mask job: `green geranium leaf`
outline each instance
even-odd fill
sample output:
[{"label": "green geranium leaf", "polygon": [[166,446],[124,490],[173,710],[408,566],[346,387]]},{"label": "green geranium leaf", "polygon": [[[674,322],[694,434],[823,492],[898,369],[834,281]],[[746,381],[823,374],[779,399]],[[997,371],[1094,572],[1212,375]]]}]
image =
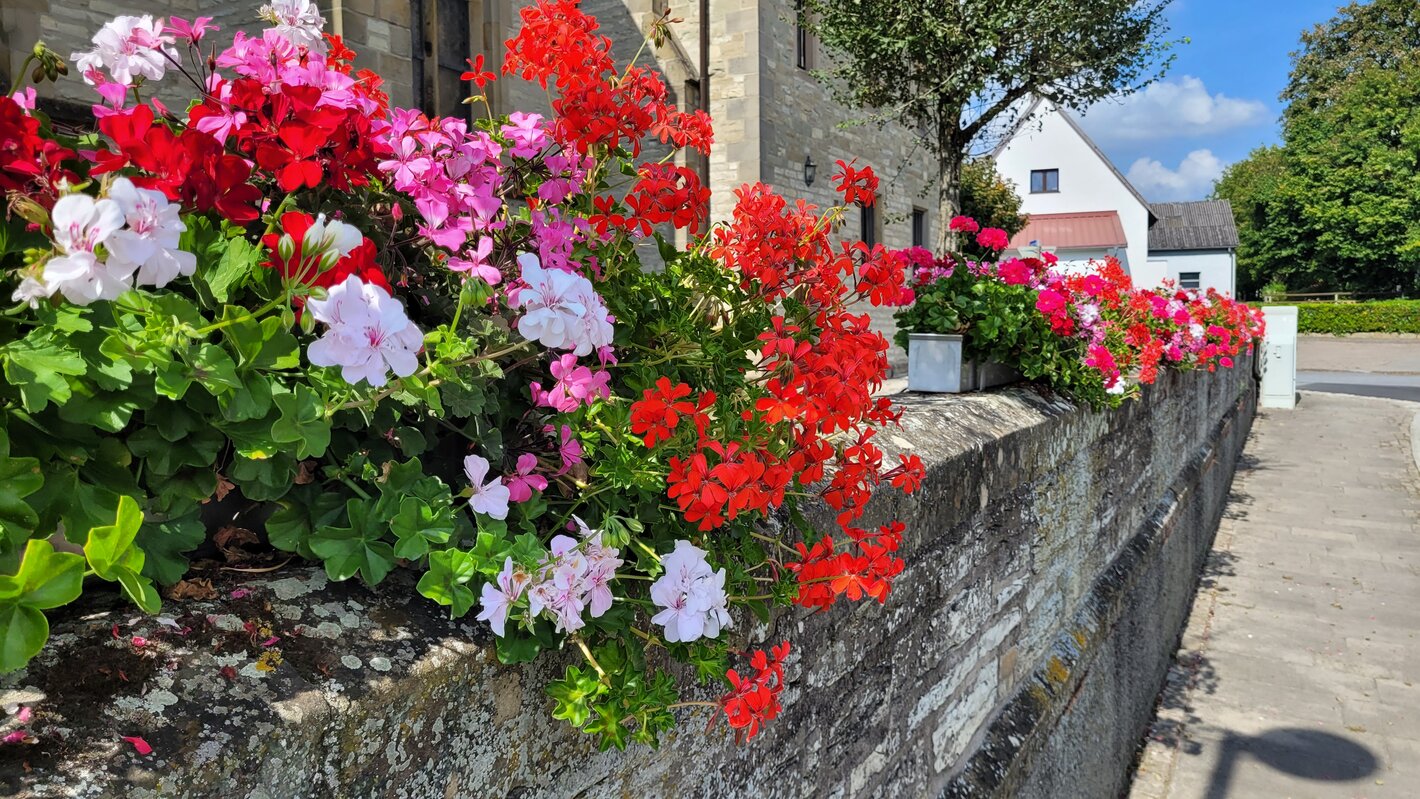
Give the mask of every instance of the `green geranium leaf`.
[{"label": "green geranium leaf", "polygon": [[26,544],[18,572],[12,576],[0,576],[0,602],[15,602],[41,610],[55,608],[73,601],[81,594],[85,558],[73,553],[55,551],[47,539],[31,539]]},{"label": "green geranium leaf", "polygon": [[212,296],[216,301],[226,303],[230,297],[233,289],[240,287],[246,280],[260,260],[262,249],[253,245],[244,238],[238,237],[223,240],[224,249],[220,258],[210,270],[205,270],[202,276]]},{"label": "green geranium leaf", "polygon": [[23,499],[33,494],[43,486],[44,480],[38,459],[27,457],[10,457],[10,443],[8,435],[4,429],[0,429],[0,532],[19,540],[25,537],[37,527],[38,516],[34,508]]},{"label": "green geranium leaf", "polygon": [[331,525],[337,520],[344,507],[344,502],[339,495],[317,489],[313,486],[305,486],[297,489],[294,495],[282,501],[278,509],[266,522],[266,530],[269,542],[275,547],[284,551],[295,552],[308,559],[315,560],[318,556],[309,548],[309,540],[315,529]]},{"label": "green geranium leaf", "polygon": [[391,530],[399,539],[395,552],[398,558],[410,560],[420,558],[428,552],[430,544],[446,544],[454,531],[453,511],[447,504],[432,504],[422,498],[414,496],[405,496],[400,503],[398,512],[391,521]]},{"label": "green geranium leaf", "polygon": [[215,344],[202,344],[192,353],[191,360],[192,377],[212,394],[216,396],[224,395],[242,387],[243,382],[237,375],[236,364],[225,349]]},{"label": "green geranium leaf", "polygon": [[195,505],[191,512],[180,517],[158,522],[145,520],[136,537],[136,544],[145,554],[143,574],[166,586],[180,581],[188,568],[189,562],[185,554],[199,547],[206,538],[206,529],[201,521]]},{"label": "green geranium leaf", "polygon": [[9,602],[0,601],[0,673],[13,671],[22,667],[41,650],[48,637],[49,627],[46,617],[41,611],[30,606]]},{"label": "green geranium leaf", "polygon": [[87,365],[77,352],[55,337],[52,331],[42,328],[37,328],[23,339],[12,341],[0,347],[0,363],[7,381],[19,389],[24,408],[32,413],[42,410],[51,402],[62,406],[71,397],[71,388],[66,376],[78,376],[86,373]]},{"label": "green geranium leaf", "polygon": [[142,568],[144,557],[142,551],[134,548],[134,542],[143,521],[143,515],[134,498],[120,495],[115,522],[110,525],[97,526],[91,529],[84,547],[85,555],[91,567],[100,578],[110,581],[117,580],[116,569],[138,570]]},{"label": "green geranium leaf", "polygon": [[345,504],[349,527],[322,526],[310,537],[310,547],[316,556],[324,560],[328,576],[335,581],[342,581],[359,574],[368,585],[378,585],[394,566],[395,555],[392,546],[381,539],[384,531],[384,524],[373,511],[372,504],[360,499],[351,499]]},{"label": "green geranium leaf", "polygon": [[451,607],[451,618],[461,618],[470,610],[475,600],[475,596],[467,584],[476,574],[473,559],[468,553],[455,549],[430,552],[429,568],[421,578],[417,586],[419,593],[441,605]]},{"label": "green geranium leaf", "polygon": [[314,391],[299,383],[293,392],[276,395],[273,400],[280,412],[280,418],[272,427],[272,437],[279,442],[296,444],[296,458],[301,459],[322,457],[330,443],[331,425],[325,414],[324,405]]}]

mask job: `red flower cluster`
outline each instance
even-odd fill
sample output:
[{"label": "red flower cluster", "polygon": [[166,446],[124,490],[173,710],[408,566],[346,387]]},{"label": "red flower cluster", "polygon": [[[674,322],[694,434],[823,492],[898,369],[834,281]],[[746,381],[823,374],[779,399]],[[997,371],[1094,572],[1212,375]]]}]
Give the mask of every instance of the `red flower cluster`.
[{"label": "red flower cluster", "polygon": [[893,579],[904,569],[904,563],[893,554],[900,548],[905,527],[901,522],[894,521],[871,532],[857,528],[845,528],[848,537],[856,544],[856,551],[835,551],[833,539],[826,537],[810,548],[801,543],[797,544],[801,560],[786,565],[798,578],[798,592],[795,601],[805,607],[827,609],[842,595],[855,601],[867,596],[885,603]]},{"label": "red flower cluster", "polygon": [[20,104],[9,96],[0,96],[0,196],[16,191],[49,206],[55,201],[54,186],[65,179],[77,183],[77,177],[63,166],[63,161],[75,157],[75,153],[52,140],[41,136],[39,120],[29,116]]},{"label": "red flower cluster", "polygon": [[668,378],[660,376],[654,388],[643,390],[643,399],[633,403],[631,410],[631,429],[634,434],[642,436],[647,447],[653,447],[660,441],[664,441],[674,436],[682,416],[690,416],[702,436],[708,419],[704,411],[715,402],[714,392],[707,392],[701,396],[698,403],[692,403],[683,399],[691,394],[691,388],[683,383],[672,386]]},{"label": "red flower cluster", "polygon": [[833,177],[838,192],[843,195],[844,203],[848,205],[857,204],[864,207],[873,205],[879,184],[878,179],[871,167],[856,170],[853,165],[857,161],[847,162],[841,159],[836,162],[839,170]]},{"label": "red flower cluster", "polygon": [[736,730],[737,740],[742,743],[754,737],[765,722],[773,720],[781,710],[780,695],[784,689],[783,663],[791,649],[787,641],[772,647],[772,659],[762,650],[756,650],[750,658],[750,665],[755,671],[754,675],[742,677],[735,669],[728,670],[726,676],[733,689],[719,700],[726,715],[729,725]]},{"label": "red flower cluster", "polygon": [[247,161],[240,156],[229,154],[213,136],[191,127],[175,133],[163,122],[155,120],[152,108],[144,103],[131,109],[106,116],[99,121],[99,130],[111,140],[114,149],[97,151],[92,174],[102,174],[132,167],[147,174],[132,176],[136,185],[161,191],[171,200],[180,202],[185,211],[216,211],[235,224],[245,224],[259,218],[258,205],[263,196],[261,190],[250,182],[252,171]]},{"label": "red flower cluster", "polygon": [[[325,184],[342,191],[367,184],[377,169],[379,152],[373,134],[374,120],[383,114],[384,106],[372,117],[359,108],[319,104],[324,93],[318,87],[281,84],[276,90],[253,78],[237,78],[226,82],[189,111],[189,121],[194,127],[207,117],[227,119],[226,142],[274,178],[283,193]],[[356,83],[370,91],[369,83]]]},{"label": "red flower cluster", "polygon": [[668,101],[667,87],[659,75],[648,68],[631,67],[619,74],[611,54],[611,40],[597,33],[598,21],[580,11],[578,0],[541,0],[521,10],[522,26],[517,35],[507,41],[504,72],[537,82],[546,89],[551,81],[560,95],[551,103],[557,119],[553,134],[562,142],[585,154],[595,147],[617,148],[624,146],[637,155],[648,132],[679,147],[689,146],[707,154],[712,140],[710,120],[703,112],[684,113]]},{"label": "red flower cluster", "polygon": [[654,226],[669,223],[678,229],[689,227],[693,235],[699,233],[709,213],[710,190],[702,185],[698,174],[690,168],[671,164],[652,163],[641,165],[638,171],[639,177],[624,201],[633,215],[623,224],[629,231],[639,231],[642,236],[649,236]]}]

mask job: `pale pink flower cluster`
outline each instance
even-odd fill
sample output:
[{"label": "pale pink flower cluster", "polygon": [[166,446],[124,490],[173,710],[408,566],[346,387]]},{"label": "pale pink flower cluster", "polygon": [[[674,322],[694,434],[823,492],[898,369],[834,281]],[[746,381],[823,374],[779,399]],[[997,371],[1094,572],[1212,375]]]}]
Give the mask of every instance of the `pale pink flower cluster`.
[{"label": "pale pink flower cluster", "polygon": [[663,625],[667,642],[694,641],[702,637],[717,638],[722,628],[732,625],[725,588],[726,571],[723,567],[717,572],[707,563],[705,551],[684,540],[678,540],[673,552],[660,558],[665,573],[651,585],[651,598],[655,605],[663,609],[652,618],[653,623]]},{"label": "pale pink flower cluster", "polygon": [[589,527],[580,519],[573,516],[581,535],[581,541],[566,535],[555,536],[549,544],[549,551],[535,574],[529,575],[508,559],[494,583],[487,584],[482,588],[480,620],[488,621],[495,634],[504,636],[506,620],[514,604],[526,595],[530,620],[545,612],[554,622],[558,632],[576,632],[586,625],[586,617],[598,618],[610,609],[614,601],[610,582],[616,578],[616,569],[623,564],[617,549],[603,545],[600,532]]},{"label": "pale pink flower cluster", "polygon": [[322,54],[326,52],[326,47],[322,32],[324,21],[315,3],[310,0],[274,0],[260,8],[259,17],[273,25],[271,29],[295,45]]},{"label": "pale pink flower cluster", "polygon": [[160,192],[136,187],[128,178],[117,178],[110,185],[107,198],[96,199],[86,194],[68,194],[57,201],[51,213],[52,237],[59,254],[45,262],[38,275],[24,278],[12,298],[34,304],[57,293],[72,303],[86,305],[99,300],[114,300],[133,287],[135,272],[137,285],[165,286],[178,276],[192,276],[196,266],[195,255],[178,249],[181,233],[186,230],[176,207]]},{"label": "pale pink flower cluster", "polygon": [[330,288],[325,299],[310,299],[306,307],[316,320],[329,326],[326,332],[308,347],[308,359],[316,366],[340,366],[343,379],[353,385],[363,380],[374,386],[385,386],[390,371],[400,378],[414,373],[418,367],[418,355],[423,343],[423,334],[408,318],[402,305],[378,285],[366,283],[352,274],[345,281]]},{"label": "pale pink flower cluster", "polygon": [[98,86],[110,82],[126,88],[132,86],[136,79],[141,78],[151,81],[161,80],[170,66],[177,60],[178,55],[173,46],[174,38],[166,33],[163,19],[145,15],[140,16],[122,15],[105,24],[92,38],[94,48],[87,52],[76,52],[71,55],[83,79],[91,85]]},{"label": "pale pink flower cluster", "polygon": [[509,304],[526,312],[516,323],[517,331],[527,339],[537,341],[547,348],[569,350],[579,357],[611,345],[614,331],[607,308],[589,280],[579,274],[558,269],[544,269],[535,255],[524,253],[518,256],[522,284],[509,292]]}]

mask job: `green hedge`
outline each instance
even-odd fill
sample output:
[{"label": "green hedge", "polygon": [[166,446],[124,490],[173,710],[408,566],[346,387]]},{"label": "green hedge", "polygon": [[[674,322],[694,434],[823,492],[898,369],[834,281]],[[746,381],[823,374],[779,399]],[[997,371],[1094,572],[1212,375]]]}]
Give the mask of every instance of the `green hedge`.
[{"label": "green hedge", "polygon": [[1274,303],[1296,305],[1299,309],[1299,333],[1326,334],[1342,335],[1367,332],[1420,334],[1420,300],[1385,300],[1351,303]]}]

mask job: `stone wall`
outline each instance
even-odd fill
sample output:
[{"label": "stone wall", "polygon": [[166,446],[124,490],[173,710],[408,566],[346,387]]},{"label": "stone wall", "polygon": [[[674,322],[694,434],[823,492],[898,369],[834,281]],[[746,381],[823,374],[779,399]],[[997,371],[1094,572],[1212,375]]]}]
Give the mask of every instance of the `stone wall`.
[{"label": "stone wall", "polygon": [[[893,796],[1117,796],[1172,652],[1254,411],[1255,384],[1246,363],[1219,373],[1168,374],[1140,400],[1113,412],[1092,413],[1026,386],[966,396],[904,395],[904,429],[880,437],[890,451],[916,451],[929,467],[924,489],[908,498],[890,491],[874,499],[869,520],[898,516],[907,523],[906,570],[886,604],[841,605],[822,615],[787,610],[763,627],[738,617],[737,644],[792,639],[784,713],[753,742],[737,747],[723,727],[705,733],[706,716],[690,712],[658,751],[596,752],[590,741],[549,717],[544,681],[575,660],[570,653],[545,657],[533,667],[499,666],[486,631],[468,621],[450,622],[398,581],[375,594],[352,584],[328,585],[320,570],[294,566],[249,583],[250,595],[173,603],[164,610],[183,633],[119,607],[85,606],[55,620],[53,643],[29,670],[0,679],[0,688],[42,692],[33,746],[0,747],[0,790],[19,796],[290,798],[310,797]],[[264,671],[248,623],[275,631],[282,662]],[[138,653],[110,632],[115,623],[153,642]],[[155,752],[140,758],[118,737],[144,736]]]}]

